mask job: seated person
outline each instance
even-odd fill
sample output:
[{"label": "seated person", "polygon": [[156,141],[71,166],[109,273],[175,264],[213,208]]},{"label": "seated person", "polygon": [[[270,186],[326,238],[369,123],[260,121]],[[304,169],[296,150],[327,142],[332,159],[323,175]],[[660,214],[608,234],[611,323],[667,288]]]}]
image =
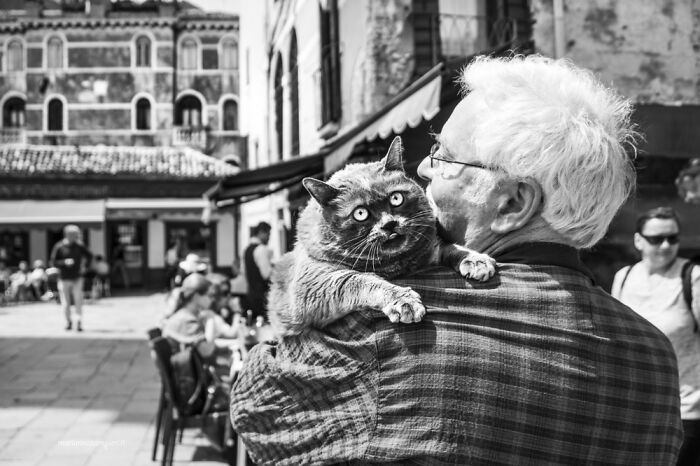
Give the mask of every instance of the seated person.
[{"label": "seated person", "polygon": [[206,263],[204,263],[198,255],[194,253],[189,253],[183,262],[182,260],[178,265],[177,271],[174,279],[174,283],[176,287],[181,285],[187,276],[193,273],[206,274],[208,267]]},{"label": "seated person", "polygon": [[30,285],[36,300],[45,299],[45,296],[48,290],[48,278],[43,260],[35,260],[33,264],[33,269],[29,275]]},{"label": "seated person", "polygon": [[31,289],[30,273],[27,261],[19,261],[18,270],[10,276],[10,290],[11,298],[16,301],[26,301]]},{"label": "seated person", "polygon": [[184,346],[196,344],[205,341],[205,320],[201,314],[203,310],[209,309],[211,302],[209,292],[211,284],[202,274],[194,273],[187,276],[183,281],[177,295],[175,306],[176,311],[166,318],[162,327],[162,335],[172,339]]}]

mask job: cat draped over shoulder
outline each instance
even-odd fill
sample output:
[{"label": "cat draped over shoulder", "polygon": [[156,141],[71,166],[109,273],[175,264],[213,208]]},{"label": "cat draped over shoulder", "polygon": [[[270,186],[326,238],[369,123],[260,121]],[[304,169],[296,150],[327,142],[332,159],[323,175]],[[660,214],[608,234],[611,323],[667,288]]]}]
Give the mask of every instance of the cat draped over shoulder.
[{"label": "cat draped over shoulder", "polygon": [[308,177],[302,181],[312,198],[300,215],[297,225],[297,241],[293,250],[282,257],[274,268],[268,300],[269,318],[275,333],[280,336],[298,334],[310,327],[322,327],[355,310],[372,309],[384,312],[392,322],[410,323],[420,321],[426,312],[418,294],[409,288],[394,285],[387,280],[419,269],[439,261],[452,267],[466,277],[485,281],[495,273],[495,261],[488,256],[452,244],[441,244],[436,234],[436,219],[422,188],[405,174],[403,167],[403,149],[400,138],[396,136],[387,154],[381,161],[363,164],[351,164],[334,174],[327,183]]}]

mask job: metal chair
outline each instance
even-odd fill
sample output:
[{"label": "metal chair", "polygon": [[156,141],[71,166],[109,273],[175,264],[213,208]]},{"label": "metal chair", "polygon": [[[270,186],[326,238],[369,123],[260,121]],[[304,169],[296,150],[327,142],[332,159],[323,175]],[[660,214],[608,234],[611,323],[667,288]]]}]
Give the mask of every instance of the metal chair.
[{"label": "metal chair", "polygon": [[[152,450],[152,461],[156,461],[158,445],[162,440],[161,435],[161,430],[165,404],[164,386],[161,384],[158,405],[156,416],[156,430],[155,432]],[[158,327],[153,327],[147,331],[147,333],[152,352],[152,356],[155,362],[155,357],[152,341],[156,338],[161,337],[162,333],[161,329]]]},{"label": "metal chair", "polygon": [[[161,419],[162,427],[162,440],[164,447],[162,466],[172,465],[174,451],[178,432],[186,428],[198,428],[202,429],[208,424],[218,425],[223,422],[229,423],[228,416],[228,406],[220,407],[212,406],[212,400],[216,387],[207,375],[208,370],[204,363],[198,359],[196,350],[191,351],[194,358],[197,382],[194,393],[186,400],[181,399],[177,386],[171,359],[173,352],[171,344],[166,337],[157,337],[150,342],[164,391],[164,405]],[[220,445],[212,444],[226,455],[226,449],[230,439],[224,438]],[[197,405],[201,403],[202,397],[206,397],[203,408],[198,413]],[[228,435],[228,429],[224,428],[225,435]]]}]

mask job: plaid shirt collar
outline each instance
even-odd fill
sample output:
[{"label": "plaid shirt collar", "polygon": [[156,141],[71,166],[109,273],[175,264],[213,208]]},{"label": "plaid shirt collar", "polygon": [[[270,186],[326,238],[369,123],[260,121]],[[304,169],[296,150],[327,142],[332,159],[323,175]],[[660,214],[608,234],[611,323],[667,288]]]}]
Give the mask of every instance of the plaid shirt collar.
[{"label": "plaid shirt collar", "polygon": [[500,263],[520,263],[530,265],[549,265],[565,267],[575,270],[585,275],[595,284],[595,281],[592,273],[581,261],[578,250],[571,246],[559,243],[545,242],[529,242],[515,245],[505,249],[493,257]]}]

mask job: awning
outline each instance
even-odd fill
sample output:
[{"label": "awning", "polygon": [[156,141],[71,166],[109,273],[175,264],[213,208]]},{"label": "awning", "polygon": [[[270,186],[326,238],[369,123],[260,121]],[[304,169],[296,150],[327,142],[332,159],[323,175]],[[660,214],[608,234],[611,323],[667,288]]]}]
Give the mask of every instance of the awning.
[{"label": "awning", "polygon": [[202,209],[207,207],[208,203],[204,198],[155,198],[151,199],[133,198],[108,198],[105,203],[106,209],[119,210],[144,209],[155,210]]},{"label": "awning", "polygon": [[378,137],[383,139],[392,134],[400,134],[408,127],[414,128],[424,121],[430,121],[440,110],[440,102],[443,64],[439,64],[398,94],[381,109],[360,123],[328,141],[327,147],[333,148],[324,161],[324,171],[327,175],[337,170],[343,166],[350,156],[355,145],[363,140],[372,141]]},{"label": "awning", "polygon": [[83,225],[87,223],[92,224],[98,224],[103,222],[105,218],[105,205],[104,200],[48,200],[44,201],[34,200],[2,200],[0,204],[0,225],[14,224],[18,225],[35,224],[64,224],[73,223]]},{"label": "awning", "polygon": [[432,119],[440,110],[442,71],[445,65],[439,64],[433,68],[397,95],[381,109],[358,124],[329,140],[318,153],[289,160],[254,170],[244,171],[223,180],[209,190],[205,195],[215,201],[218,207],[236,205],[266,196],[300,183],[303,178],[308,176],[320,178],[340,168],[346,163],[352,152],[355,145],[363,140],[372,141],[378,138],[385,138],[393,133],[398,134],[402,132],[408,127],[415,127],[424,121]]},{"label": "awning", "polygon": [[309,156],[304,156],[254,170],[243,172],[223,180],[207,193],[216,203],[218,207],[229,206],[247,202],[269,195],[298,183],[307,176],[323,178],[323,161],[327,152],[323,151]]}]

